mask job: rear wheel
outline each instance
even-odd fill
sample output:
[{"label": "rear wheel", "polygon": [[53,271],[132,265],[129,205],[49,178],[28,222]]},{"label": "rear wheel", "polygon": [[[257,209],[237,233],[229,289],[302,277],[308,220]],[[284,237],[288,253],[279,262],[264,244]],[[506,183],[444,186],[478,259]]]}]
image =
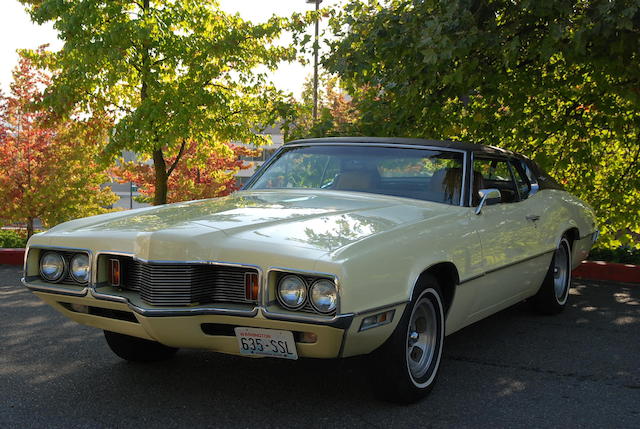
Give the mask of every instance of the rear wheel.
[{"label": "rear wheel", "polygon": [[551,264],[544,280],[538,292],[533,298],[533,306],[539,312],[545,314],[556,314],[560,312],[565,308],[569,293],[571,278],[571,247],[566,237],[562,237],[554,254]]},{"label": "rear wheel", "polygon": [[426,396],[432,389],[438,374],[444,339],[444,315],[441,295],[437,280],[433,276],[428,276],[421,287],[416,289],[412,300],[405,310],[401,319],[393,334],[381,348],[373,354],[375,373],[373,377],[376,383],[376,393],[383,399],[398,403],[413,403]]},{"label": "rear wheel", "polygon": [[104,335],[108,345],[113,352],[122,359],[133,362],[151,362],[165,360],[173,356],[179,349],[166,346],[157,342],[114,332],[105,330]]}]

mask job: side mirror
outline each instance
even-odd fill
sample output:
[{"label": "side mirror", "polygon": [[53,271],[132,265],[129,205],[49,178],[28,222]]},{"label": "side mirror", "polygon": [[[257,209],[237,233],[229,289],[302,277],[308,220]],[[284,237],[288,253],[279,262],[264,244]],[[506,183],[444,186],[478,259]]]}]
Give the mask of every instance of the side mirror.
[{"label": "side mirror", "polygon": [[475,211],[475,214],[478,215],[481,213],[482,209],[485,205],[489,205],[494,204],[501,202],[501,192],[496,188],[490,188],[486,189],[482,189],[478,191],[478,194],[481,199]]}]

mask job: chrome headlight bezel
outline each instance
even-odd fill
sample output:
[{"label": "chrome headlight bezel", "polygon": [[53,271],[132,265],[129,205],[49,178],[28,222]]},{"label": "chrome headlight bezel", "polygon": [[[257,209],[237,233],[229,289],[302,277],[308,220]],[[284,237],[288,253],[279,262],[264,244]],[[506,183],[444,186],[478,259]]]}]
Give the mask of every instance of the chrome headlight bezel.
[{"label": "chrome headlight bezel", "polygon": [[[53,283],[57,283],[64,279],[68,269],[66,258],[59,252],[53,251],[47,251],[40,256],[39,263],[39,273],[42,279],[45,281]],[[43,264],[45,260],[49,256],[53,256],[58,258],[61,263],[61,269],[58,276],[51,277],[44,272],[43,268]]]},{"label": "chrome headlight bezel", "polygon": [[[300,276],[293,274],[289,274],[284,276],[278,281],[276,291],[276,297],[278,301],[285,309],[292,310],[297,310],[303,307],[307,301],[308,297],[308,286],[305,280]],[[281,292],[281,288],[286,280],[295,280],[299,282],[300,286],[299,290],[301,291],[300,296],[301,298],[298,299],[296,304],[293,305],[287,302],[283,297]]]},{"label": "chrome headlight bezel", "polygon": [[[88,254],[84,253],[75,253],[71,258],[69,265],[69,271],[73,280],[81,284],[85,284],[89,282],[90,274],[90,259]],[[86,267],[84,275],[85,277],[83,278],[76,274],[74,266],[74,262],[78,259],[76,258],[82,258],[82,257],[86,258],[86,262],[85,267]]]},{"label": "chrome headlight bezel", "polygon": [[[328,279],[318,279],[310,286],[309,291],[309,300],[313,308],[318,312],[322,314],[329,314],[335,312],[337,308],[338,298],[338,293],[336,283]],[[315,292],[321,288],[327,286],[331,289],[328,295],[325,291],[325,295],[321,296],[320,299],[321,299],[331,294],[333,295],[331,304],[329,308],[323,310],[317,300]]]}]

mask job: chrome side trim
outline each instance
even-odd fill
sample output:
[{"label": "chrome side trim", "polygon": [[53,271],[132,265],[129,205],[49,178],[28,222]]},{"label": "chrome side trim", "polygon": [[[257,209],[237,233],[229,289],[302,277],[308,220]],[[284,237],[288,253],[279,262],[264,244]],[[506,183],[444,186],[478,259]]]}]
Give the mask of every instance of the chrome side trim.
[{"label": "chrome side trim", "polygon": [[473,276],[459,282],[458,285],[461,285],[477,279],[489,274],[523,263],[524,263],[542,256],[555,252],[556,248],[551,250],[547,251],[522,259],[518,261],[507,264],[503,266],[486,271],[481,274]]},{"label": "chrome side trim", "polygon": [[467,200],[471,195],[472,189],[467,183],[467,178],[469,167],[469,160],[470,154],[466,151],[464,151],[463,166],[462,170],[463,172],[463,176],[461,180],[461,186],[459,206],[463,207],[466,206],[464,197],[467,196]]},{"label": "chrome side trim", "polygon": [[445,147],[441,147],[429,145],[420,145],[416,144],[412,145],[406,144],[382,143],[355,142],[343,143],[339,142],[311,143],[306,143],[303,142],[299,143],[282,145],[283,148],[287,147],[320,146],[344,146],[348,147],[359,146],[372,146],[393,148],[416,149],[426,149],[440,151],[447,151],[463,153],[469,152],[467,150]]},{"label": "chrome side trim", "polygon": [[527,180],[529,180],[531,187],[529,194],[529,198],[530,197],[536,194],[540,189],[540,188],[537,177],[533,172],[529,165],[525,160],[521,160],[522,164],[525,169],[525,175],[527,176]]},{"label": "chrome side trim", "polygon": [[468,170],[469,168],[469,176],[470,174],[469,183],[469,190],[467,198],[468,198],[468,207],[473,207],[473,200],[474,178],[474,173],[473,175],[475,158],[474,152],[470,153],[469,165]]},{"label": "chrome side trim", "polygon": [[405,305],[411,302],[409,301],[411,300],[404,300],[394,303],[376,307],[369,309],[357,312],[354,313],[354,316],[358,316],[373,313],[401,305]]}]

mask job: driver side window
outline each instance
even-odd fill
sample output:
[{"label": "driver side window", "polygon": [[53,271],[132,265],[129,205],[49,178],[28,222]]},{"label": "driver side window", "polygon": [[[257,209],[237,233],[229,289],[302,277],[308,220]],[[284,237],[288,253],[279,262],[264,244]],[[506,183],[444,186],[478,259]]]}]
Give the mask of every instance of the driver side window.
[{"label": "driver side window", "polygon": [[494,158],[475,158],[473,164],[474,176],[481,176],[483,185],[483,188],[497,188],[501,193],[501,203],[510,203],[519,201],[519,196],[513,176],[511,167],[506,159]]}]

